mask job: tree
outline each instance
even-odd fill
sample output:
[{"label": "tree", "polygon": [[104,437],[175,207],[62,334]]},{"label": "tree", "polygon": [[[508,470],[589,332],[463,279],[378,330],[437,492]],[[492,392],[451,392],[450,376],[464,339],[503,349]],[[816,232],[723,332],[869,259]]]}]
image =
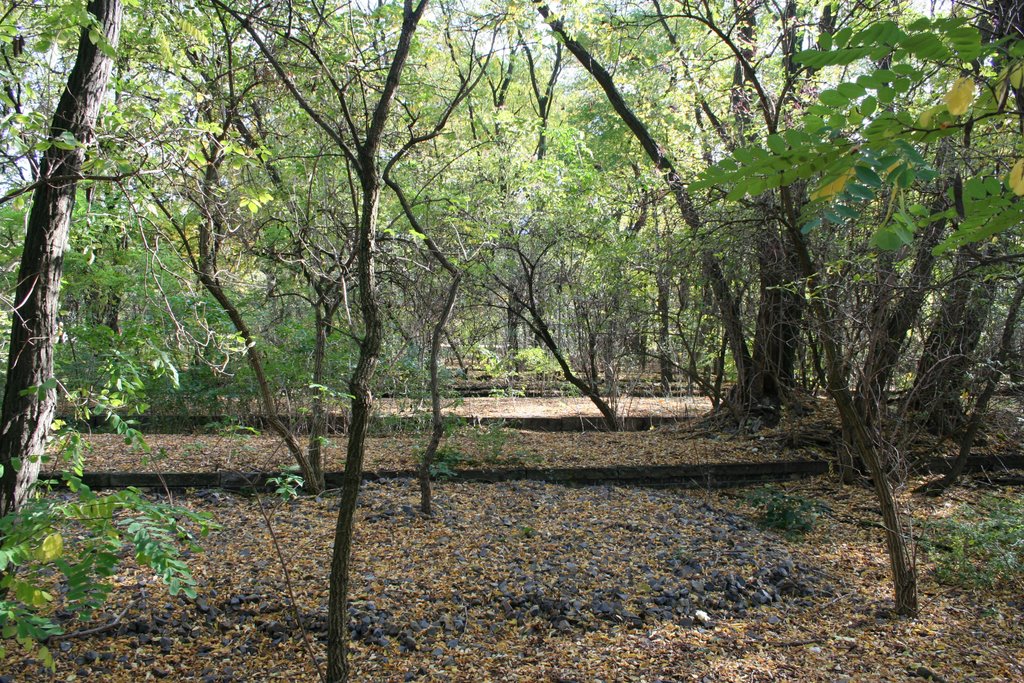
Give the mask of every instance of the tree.
[{"label": "tree", "polygon": [[78,186],[87,149],[94,139],[94,129],[113,66],[113,55],[120,33],[122,13],[121,0],[91,0],[86,9],[95,19],[82,27],[74,66],[53,115],[48,146],[39,167],[19,270],[0,429],[0,514],[9,514],[24,503],[38,474],[55,408],[57,383],[53,375],[53,357],[63,262]]}]

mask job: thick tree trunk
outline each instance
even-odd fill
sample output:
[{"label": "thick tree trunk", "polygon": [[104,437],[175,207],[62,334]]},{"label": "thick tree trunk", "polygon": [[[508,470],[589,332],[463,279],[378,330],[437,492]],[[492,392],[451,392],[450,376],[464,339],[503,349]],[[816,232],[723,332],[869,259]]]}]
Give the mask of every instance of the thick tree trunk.
[{"label": "thick tree trunk", "polygon": [[[104,53],[90,35],[94,28],[88,27],[81,32],[75,64],[55,111],[50,132],[51,141],[69,132],[79,144],[69,150],[53,144],[43,155],[37,187],[34,193],[18,277],[0,431],[0,514],[9,514],[22,505],[37,477],[56,403],[53,356],[64,254],[67,245],[77,186],[87,146],[92,142],[94,128],[113,65],[113,59]],[[107,44],[116,48],[120,33],[122,5],[120,0],[92,0],[86,9],[98,19],[98,28]]]},{"label": "thick tree trunk", "polygon": [[761,411],[766,424],[771,427],[780,420],[782,405],[790,399],[795,382],[795,367],[803,310],[803,298],[797,284],[798,278],[780,236],[773,231],[762,237],[759,253],[760,271],[760,298],[753,350],[753,394],[763,407]]}]

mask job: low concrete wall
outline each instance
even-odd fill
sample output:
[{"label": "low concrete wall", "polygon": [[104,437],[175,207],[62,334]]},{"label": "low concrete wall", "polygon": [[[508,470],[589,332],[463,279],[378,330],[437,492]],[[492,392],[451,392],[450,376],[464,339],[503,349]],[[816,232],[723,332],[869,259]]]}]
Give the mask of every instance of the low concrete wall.
[{"label": "low concrete wall", "polygon": [[[829,472],[832,463],[824,461],[790,461],[774,463],[737,463],[706,465],[620,467],[479,469],[459,471],[454,479],[458,481],[487,483],[527,480],[579,486],[608,484],[657,487],[717,488],[769,483],[822,475]],[[91,472],[83,475],[82,482],[95,489],[136,487],[141,488],[219,488],[233,490],[265,489],[267,480],[279,474],[264,472],[162,473],[112,472]],[[974,457],[968,461],[966,471],[994,471],[1024,467],[1024,455],[1003,457]],[[415,471],[410,470],[368,471],[363,473],[363,480],[373,480],[416,477]],[[949,471],[952,459],[936,458],[925,464],[922,470],[938,474]],[[326,473],[328,488],[341,487],[342,472]]]}]

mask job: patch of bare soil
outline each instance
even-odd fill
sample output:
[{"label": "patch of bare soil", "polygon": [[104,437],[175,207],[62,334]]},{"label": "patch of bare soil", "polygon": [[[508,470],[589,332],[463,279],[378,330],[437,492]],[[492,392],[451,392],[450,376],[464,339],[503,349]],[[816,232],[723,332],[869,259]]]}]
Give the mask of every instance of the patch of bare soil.
[{"label": "patch of bare soil", "polygon": [[[531,417],[557,418],[566,417],[601,417],[600,412],[589,399],[576,397],[542,398],[522,397],[470,397],[445,401],[444,412],[472,420],[476,418],[504,418],[513,419]],[[680,397],[623,397],[613,405],[623,417],[671,417],[688,418],[703,415],[710,409],[710,403],[706,398],[698,396]],[[380,414],[409,416],[430,412],[429,400],[410,400],[380,399],[377,403]]]},{"label": "patch of bare soil", "polygon": [[[740,494],[599,487],[576,489],[533,483],[478,485],[449,482],[437,486],[438,516],[428,520],[415,514],[416,483],[404,480],[366,484],[358,513],[350,620],[354,681],[651,681],[941,681],[1018,681],[1024,679],[1024,585],[1006,585],[995,591],[972,591],[936,584],[928,557],[919,557],[923,612],[915,619],[893,619],[880,520],[869,490],[819,479],[785,485],[783,491],[828,502],[829,510],[815,531],[797,540],[757,528]],[[190,558],[199,586],[198,599],[171,598],[144,573],[129,567],[114,590],[111,603],[91,624],[66,624],[68,631],[106,625],[110,628],[53,644],[58,668],[54,676],[15,652],[3,663],[8,679],[23,683],[47,681],[316,681],[325,655],[324,623],[334,503],[330,497],[284,503],[269,497],[248,498],[210,491],[178,498],[177,503],[213,514],[223,527],[205,540],[205,552]],[[951,499],[909,501],[918,520],[944,515],[953,501],[974,499],[979,491],[958,487]]]}]

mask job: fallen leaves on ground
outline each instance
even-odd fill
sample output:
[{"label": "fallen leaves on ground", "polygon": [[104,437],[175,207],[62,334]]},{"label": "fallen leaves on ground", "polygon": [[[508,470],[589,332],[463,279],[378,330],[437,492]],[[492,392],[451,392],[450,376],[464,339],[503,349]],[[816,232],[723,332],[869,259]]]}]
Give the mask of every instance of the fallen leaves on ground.
[{"label": "fallen leaves on ground", "polygon": [[[727,440],[697,439],[684,432],[657,430],[642,432],[535,432],[492,427],[485,428],[465,427],[443,441],[443,447],[457,456],[457,468],[574,467],[706,464],[728,462],[769,462],[820,457],[816,451],[788,452],[775,443],[748,439]],[[153,452],[148,454],[132,449],[119,435],[93,434],[86,438],[92,450],[88,457],[88,471],[149,471],[182,472],[237,471],[273,471],[292,465],[294,461],[279,438],[273,435],[149,435],[145,438]],[[425,435],[400,434],[391,436],[367,438],[365,468],[370,471],[387,470],[409,470],[415,468],[427,440]],[[330,438],[325,452],[325,470],[343,471],[347,439],[341,435]],[[55,458],[50,469],[60,469],[61,462]]]},{"label": "fallen leaves on ground", "polygon": [[[416,513],[417,487],[409,479],[366,483],[357,520],[350,616],[355,681],[905,681],[929,672],[950,681],[1013,681],[1023,677],[1024,634],[1019,586],[989,594],[935,585],[922,557],[922,615],[916,619],[892,619],[885,555],[877,522],[869,489],[839,486],[822,478],[785,485],[788,493],[827,500],[831,509],[816,531],[797,541],[756,527],[740,494],[612,487],[571,488],[527,482],[488,485],[447,482],[436,486],[437,517],[427,520]],[[126,610],[109,632],[62,641],[57,647],[57,681],[316,681],[313,657],[323,660],[326,586],[335,504],[333,495],[289,502],[202,490],[178,498],[177,503],[212,513],[224,527],[204,541],[205,552],[190,558],[200,587],[197,599],[171,598],[141,570],[126,571],[98,625]],[[52,680],[37,664],[9,657],[6,667],[19,683]],[[949,501],[914,498],[918,518],[939,513]],[[279,547],[289,568],[290,588],[275,549]],[[956,489],[957,499],[976,495],[972,489]]]}]

